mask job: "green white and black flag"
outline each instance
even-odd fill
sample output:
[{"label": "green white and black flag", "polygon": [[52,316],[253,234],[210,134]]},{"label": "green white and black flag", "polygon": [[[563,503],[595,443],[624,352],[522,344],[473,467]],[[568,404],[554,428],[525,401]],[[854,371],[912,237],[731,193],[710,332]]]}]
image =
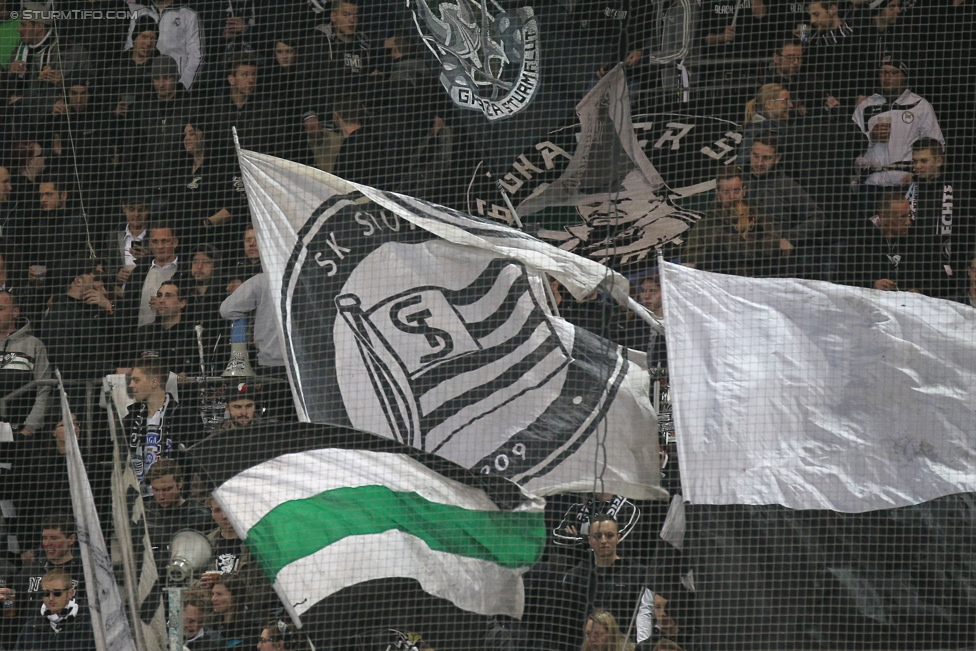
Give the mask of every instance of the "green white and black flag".
[{"label": "green white and black flag", "polygon": [[[542,499],[529,495],[505,479],[473,473],[443,459],[372,435],[336,427],[297,424],[289,433],[256,431],[216,435],[190,451],[193,461],[216,485],[213,495],[257,560],[296,623],[305,613],[344,588],[369,581],[399,578],[415,579],[426,593],[449,601],[461,609],[483,615],[503,614],[519,618],[523,604],[522,574],[541,557],[546,537]],[[227,454],[227,450],[245,450],[247,455]]]},{"label": "green white and black flag", "polygon": [[580,300],[600,288],[622,303],[627,299],[628,281],[604,266],[546,244],[522,232],[414,198],[355,185],[321,171],[243,150],[240,160],[273,303],[277,305],[285,356],[300,420],[354,427],[436,454],[477,472],[503,476],[539,495],[595,489],[642,499],[661,497],[656,417],[649,401],[649,376],[622,348],[552,315],[545,299],[545,274],[555,278]]}]

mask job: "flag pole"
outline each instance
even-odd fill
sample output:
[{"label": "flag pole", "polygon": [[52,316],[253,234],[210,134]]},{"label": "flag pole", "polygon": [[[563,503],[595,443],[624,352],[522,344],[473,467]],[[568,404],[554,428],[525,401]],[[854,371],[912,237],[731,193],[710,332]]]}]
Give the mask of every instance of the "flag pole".
[{"label": "flag pole", "polygon": [[[519,230],[524,230],[524,227],[518,214],[507,192],[502,185],[500,179],[496,181],[496,185],[503,199],[513,218],[514,223]],[[553,313],[556,317],[560,317],[558,306],[556,302],[555,297],[549,282],[545,282],[544,285]]]}]

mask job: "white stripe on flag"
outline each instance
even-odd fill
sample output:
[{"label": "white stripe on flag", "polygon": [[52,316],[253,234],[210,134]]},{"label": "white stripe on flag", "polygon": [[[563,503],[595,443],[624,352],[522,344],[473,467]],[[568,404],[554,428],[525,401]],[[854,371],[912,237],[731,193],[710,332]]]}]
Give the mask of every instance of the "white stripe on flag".
[{"label": "white stripe on flag", "polygon": [[[224,508],[234,527],[243,537],[266,514],[279,504],[308,498],[333,489],[369,486],[384,486],[395,492],[414,492],[430,502],[478,511],[499,511],[483,491],[448,479],[405,455],[369,451],[328,448],[284,455],[243,471],[220,486],[214,493],[219,504]],[[543,502],[536,497],[528,509],[523,505],[519,510],[541,509]],[[272,485],[275,491],[267,490]]]},{"label": "white stripe on flag", "polygon": [[[284,603],[295,621],[300,621],[299,616],[321,600],[347,586],[370,580],[397,577],[415,578],[427,593],[451,601],[462,609],[481,614],[506,614],[513,617],[521,617],[525,594],[519,577],[529,568],[508,569],[490,562],[433,550],[417,537],[397,530],[390,530],[380,534],[349,536],[287,566],[278,573],[275,588],[279,595],[287,595],[292,601]],[[368,563],[350,562],[350,559],[371,559]]]}]

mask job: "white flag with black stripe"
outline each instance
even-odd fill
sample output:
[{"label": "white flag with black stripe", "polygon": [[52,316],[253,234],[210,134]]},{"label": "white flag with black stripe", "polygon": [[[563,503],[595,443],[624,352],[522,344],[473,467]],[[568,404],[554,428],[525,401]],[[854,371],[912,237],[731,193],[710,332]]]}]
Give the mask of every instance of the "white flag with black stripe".
[{"label": "white flag with black stripe", "polygon": [[537,494],[593,490],[595,479],[603,479],[597,489],[643,499],[664,496],[659,484],[656,419],[650,403],[648,373],[627,359],[625,350],[551,315],[545,299],[543,274],[551,274],[580,299],[600,287],[619,300],[627,300],[628,281],[603,266],[546,244],[519,231],[412,198],[352,184],[324,172],[244,150],[239,157],[274,303],[278,305],[282,338],[298,413],[303,421],[344,425],[379,434],[442,456],[467,468],[512,479]]}]

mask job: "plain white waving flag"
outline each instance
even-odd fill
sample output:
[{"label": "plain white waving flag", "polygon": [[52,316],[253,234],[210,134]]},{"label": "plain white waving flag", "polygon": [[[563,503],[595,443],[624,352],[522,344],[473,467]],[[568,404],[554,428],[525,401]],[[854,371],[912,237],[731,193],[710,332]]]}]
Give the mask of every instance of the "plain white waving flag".
[{"label": "plain white waving flag", "polygon": [[976,490],[976,311],[968,306],[909,293],[878,291],[796,279],[756,279],[708,273],[664,262],[662,278],[670,373],[684,497],[691,504],[778,504],[797,509],[825,509],[853,513],[918,504],[946,495]]}]

